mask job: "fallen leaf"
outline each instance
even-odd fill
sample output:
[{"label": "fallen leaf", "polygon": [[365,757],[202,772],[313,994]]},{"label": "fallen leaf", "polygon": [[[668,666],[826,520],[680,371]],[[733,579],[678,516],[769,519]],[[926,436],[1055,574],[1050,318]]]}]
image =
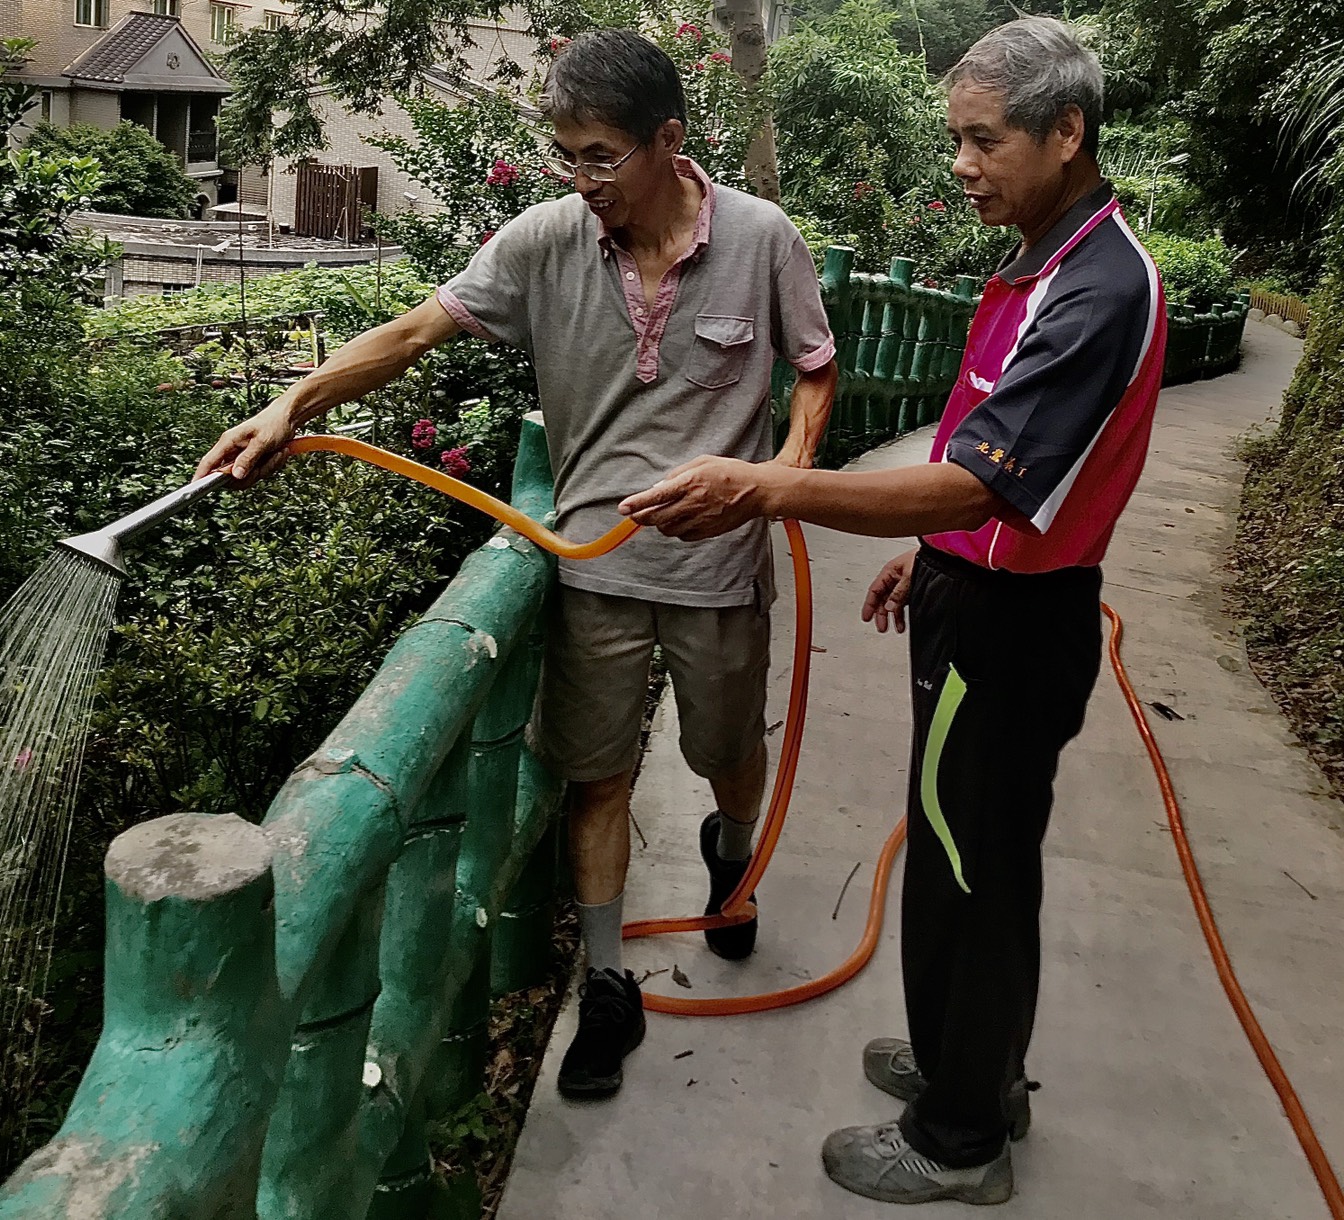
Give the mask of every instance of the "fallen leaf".
[{"label": "fallen leaf", "polygon": [[1182,715],[1166,704],[1159,701],[1151,701],[1149,705],[1154,711],[1169,721],[1182,721],[1185,719]]},{"label": "fallen leaf", "polygon": [[692,985],[687,976],[680,970],[678,966],[674,965],[672,972],[673,981],[678,985],[684,988],[691,989]]},{"label": "fallen leaf", "polygon": [[689,1049],[681,1052],[675,1055],[674,1059],[678,1060],[683,1059],[694,1054],[693,1050]]},{"label": "fallen leaf", "polygon": [[814,653],[826,653],[828,650],[824,647],[812,645],[810,650]]}]

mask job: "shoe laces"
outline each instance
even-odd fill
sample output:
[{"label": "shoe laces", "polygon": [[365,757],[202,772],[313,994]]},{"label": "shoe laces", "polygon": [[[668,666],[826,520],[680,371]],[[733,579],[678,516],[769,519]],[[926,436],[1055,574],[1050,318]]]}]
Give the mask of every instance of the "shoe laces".
[{"label": "shoe laces", "polygon": [[873,1143],[885,1157],[897,1159],[911,1148],[904,1135],[897,1120],[873,1128]]},{"label": "shoe laces", "polygon": [[622,1025],[628,1018],[631,1005],[619,984],[602,979],[594,987],[594,980],[587,981],[579,987],[580,1007],[580,1027],[596,1030],[604,1030]]}]

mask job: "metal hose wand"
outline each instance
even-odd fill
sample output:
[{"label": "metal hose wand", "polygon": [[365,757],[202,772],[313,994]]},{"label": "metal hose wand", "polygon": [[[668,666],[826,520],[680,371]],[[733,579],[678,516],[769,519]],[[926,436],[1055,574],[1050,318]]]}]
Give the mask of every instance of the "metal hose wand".
[{"label": "metal hose wand", "polygon": [[231,470],[223,469],[173,491],[96,531],[60,540],[57,545],[85,556],[123,579],[128,576],[123,562],[122,545],[202,498],[233,482]]}]

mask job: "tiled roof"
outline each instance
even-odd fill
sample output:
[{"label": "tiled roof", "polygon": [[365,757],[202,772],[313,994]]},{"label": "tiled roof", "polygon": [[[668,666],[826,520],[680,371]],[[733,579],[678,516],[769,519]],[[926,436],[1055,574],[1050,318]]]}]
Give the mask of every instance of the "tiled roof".
[{"label": "tiled roof", "polygon": [[[133,11],[65,69],[63,76],[119,84],[124,83],[126,73],[162,39],[181,25],[177,18]],[[218,75],[208,68],[211,75]]]}]

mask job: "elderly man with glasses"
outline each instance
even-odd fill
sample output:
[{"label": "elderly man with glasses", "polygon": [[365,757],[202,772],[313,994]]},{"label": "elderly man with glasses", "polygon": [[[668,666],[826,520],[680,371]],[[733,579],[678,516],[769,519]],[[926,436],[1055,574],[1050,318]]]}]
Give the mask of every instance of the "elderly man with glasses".
[{"label": "elderly man with glasses", "polygon": [[[836,382],[834,349],[811,256],[796,229],[775,205],[714,183],[682,150],[687,106],[674,65],[656,45],[630,31],[603,31],[578,38],[556,57],[541,101],[555,136],[547,167],[575,183],[574,195],[532,208],[499,231],[433,299],[348,343],[323,366],[256,416],[225,433],[200,465],[202,473],[230,460],[246,482],[276,470],[295,429],[329,409],[388,383],[432,348],[461,332],[522,348],[533,357],[555,481],[559,531],[579,539],[593,538],[614,524],[621,498],[700,453],[807,468],[828,418]],[[562,1063],[558,1087],[567,1097],[610,1097],[622,1084],[622,1061],[645,1034],[640,990],[621,957],[622,900],[629,857],[629,797],[653,650],[661,645],[677,698],[682,755],[712,788],[717,807],[700,826],[699,847],[710,875],[706,913],[716,913],[745,873],[766,779],[765,707],[773,565],[767,525],[755,520],[726,536],[687,547],[648,530],[608,557],[582,563],[564,562],[529,739],[542,760],[569,782],[570,847],[587,963],[576,1036]],[[771,374],[778,357],[797,369],[788,438],[772,459]],[[704,933],[711,950],[727,959],[744,959],[755,947],[754,921]]]}]

